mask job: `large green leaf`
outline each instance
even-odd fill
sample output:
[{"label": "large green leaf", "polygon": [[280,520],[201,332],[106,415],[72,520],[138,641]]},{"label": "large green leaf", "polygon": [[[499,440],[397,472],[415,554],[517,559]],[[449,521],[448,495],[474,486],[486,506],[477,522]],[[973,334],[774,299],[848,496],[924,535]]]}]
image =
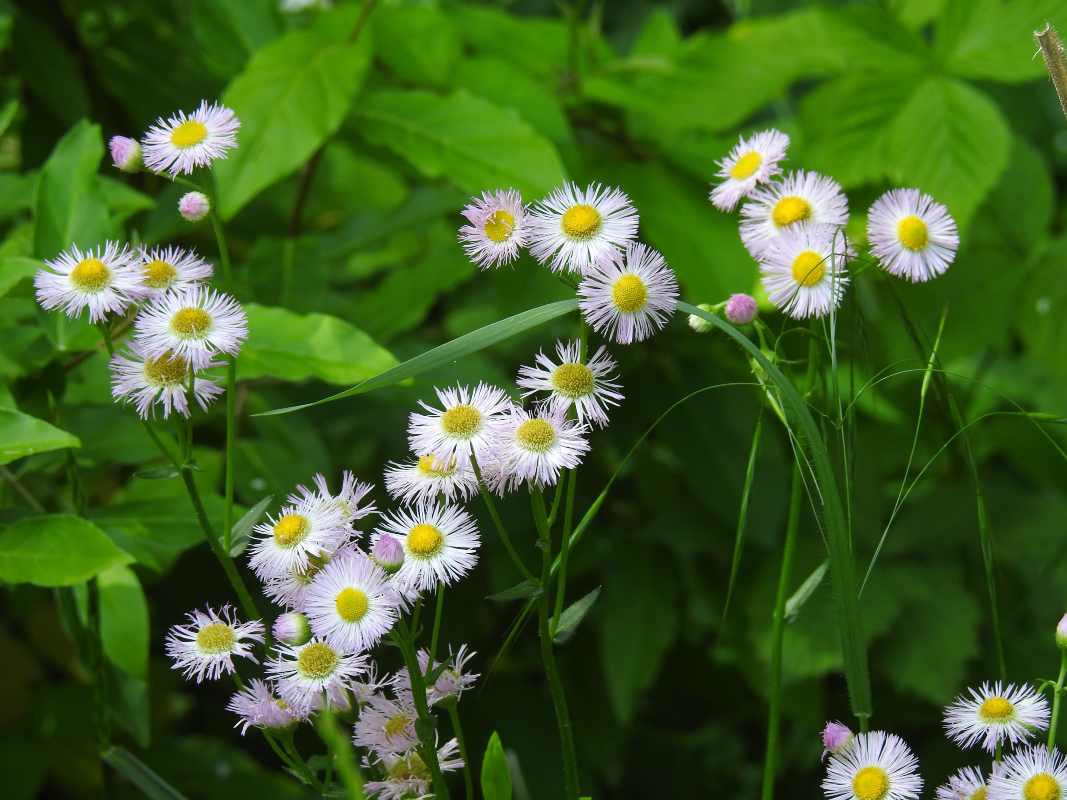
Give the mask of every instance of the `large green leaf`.
[{"label": "large green leaf", "polygon": [[29,258],[12,256],[0,258],[0,298],[20,282],[33,276],[43,265],[39,260]]},{"label": "large green leaf", "polygon": [[224,79],[232,76],[241,70],[250,56],[260,47],[277,37],[283,29],[279,5],[275,0],[190,0],[179,7],[188,17],[188,25],[204,63],[214,72]]},{"label": "large green leaf", "polygon": [[494,731],[488,741],[482,763],[480,782],[484,800],[511,800],[512,794],[512,784],[505,753],[498,733]]},{"label": "large green leaf", "polygon": [[149,643],[149,620],[147,602],[137,576],[129,567],[118,565],[100,573],[98,577],[100,612],[100,630],[104,651],[111,662],[129,675],[143,680],[147,678],[147,670]]},{"label": "large green leaf", "polygon": [[332,384],[345,385],[364,380],[396,365],[396,359],[361,330],[340,319],[322,314],[297,314],[286,309],[249,304],[246,308],[249,321],[249,337],[238,360],[238,379],[247,379],[268,376],[291,381],[301,381],[316,378]]},{"label": "large green leaf", "polygon": [[109,568],[130,562],[130,557],[115,545],[101,529],[85,519],[66,514],[25,517],[0,531],[0,581],[12,583],[31,583],[42,586],[68,586],[80,583]]},{"label": "large green leaf", "polygon": [[566,23],[557,18],[518,16],[499,8],[465,3],[450,9],[461,35],[473,49],[505,59],[521,67],[524,71],[554,81],[566,64],[568,49],[568,33]]},{"label": "large green leaf", "polygon": [[0,464],[5,464],[28,455],[60,449],[81,446],[79,439],[73,435],[57,428],[44,421],[10,408],[0,408]]},{"label": "large green leaf", "polygon": [[444,97],[420,90],[382,90],[366,95],[354,113],[360,132],[372,143],[387,147],[409,161],[428,177],[445,177],[458,187],[472,194],[488,189],[514,187],[531,199],[545,194],[564,180],[564,169],[555,147],[513,111],[501,108],[462,89]]},{"label": "large green leaf", "polygon": [[450,14],[446,13],[433,2],[416,4],[383,4],[372,16],[376,48],[380,58],[401,80],[421,85],[444,86],[448,84],[451,70],[461,53],[461,43]]}]

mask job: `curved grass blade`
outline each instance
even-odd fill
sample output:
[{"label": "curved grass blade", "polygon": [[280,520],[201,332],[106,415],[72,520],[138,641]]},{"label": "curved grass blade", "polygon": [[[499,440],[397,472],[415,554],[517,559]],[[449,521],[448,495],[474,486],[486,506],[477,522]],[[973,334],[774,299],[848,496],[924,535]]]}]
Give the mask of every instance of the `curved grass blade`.
[{"label": "curved grass blade", "polygon": [[752,439],[745,473],[745,477],[735,534],[735,540],[725,601],[721,621],[726,621],[740,566],[747,523],[749,504],[757,459],[762,436],[763,418],[765,404],[761,403]]},{"label": "curved grass blade", "polygon": [[186,796],[168,783],[153,770],[126,749],[120,746],[111,746],[101,754],[101,758],[138,788],[151,800],[186,800]]}]

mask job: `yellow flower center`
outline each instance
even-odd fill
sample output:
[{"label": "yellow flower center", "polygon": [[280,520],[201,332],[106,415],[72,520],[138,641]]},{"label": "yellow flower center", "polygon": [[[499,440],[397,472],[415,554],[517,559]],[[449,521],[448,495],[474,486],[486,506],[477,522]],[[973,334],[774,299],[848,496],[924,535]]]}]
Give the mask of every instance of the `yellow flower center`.
[{"label": "yellow flower center", "polygon": [[441,461],[437,459],[432,455],[424,455],[419,458],[418,465],[419,472],[432,477],[448,477],[454,474],[457,468],[455,459],[453,458],[448,466],[444,466]]},{"label": "yellow flower center", "polygon": [[860,800],[883,800],[889,792],[889,782],[887,773],[878,766],[867,766],[858,771],[853,779],[853,794]]},{"label": "yellow flower center", "polygon": [[556,433],[552,425],[543,419],[535,418],[526,421],[519,426],[516,432],[516,437],[519,443],[524,449],[537,453],[545,453],[550,449],[556,440]]},{"label": "yellow flower center", "polygon": [[187,148],[200,143],[208,136],[208,129],[201,123],[195,120],[189,119],[177,126],[171,133],[171,141],[174,146],[180,148]]},{"label": "yellow flower center", "polygon": [[175,355],[168,351],[157,359],[147,358],[144,363],[144,372],[149,381],[155,384],[167,386],[184,383],[189,373],[189,366],[187,361],[180,356]]},{"label": "yellow flower center", "polygon": [[410,722],[409,716],[403,714],[399,714],[390,718],[386,723],[384,730],[387,738],[393,738],[402,734],[408,726]]},{"label": "yellow flower center", "polygon": [[144,266],[144,281],[149,287],[157,289],[165,289],[169,287],[177,276],[177,272],[173,265],[167,262],[157,259],[151,261]]},{"label": "yellow flower center", "polygon": [[493,242],[500,243],[505,241],[510,238],[515,224],[514,216],[506,210],[502,209],[498,209],[491,214],[486,221],[483,226],[486,236]]},{"label": "yellow flower center", "polygon": [[561,394],[572,399],[583,397],[591,393],[594,388],[594,375],[588,367],[580,363],[564,363],[554,370],[551,377],[552,386]]},{"label": "yellow flower center", "polygon": [[804,287],[813,287],[821,281],[825,273],[825,260],[823,256],[811,250],[807,250],[800,253],[795,259],[792,266],[792,275],[797,284]]},{"label": "yellow flower center", "polygon": [[439,552],[443,546],[444,538],[442,534],[435,526],[421,522],[410,530],[407,539],[407,546],[409,551],[417,557],[428,558]]},{"label": "yellow flower center", "polygon": [[752,151],[747,153],[738,160],[730,171],[730,176],[735,179],[739,180],[743,180],[754,174],[759,168],[762,162],[762,157],[757,151]]},{"label": "yellow flower center", "polygon": [[1002,722],[1011,718],[1014,714],[1014,707],[1007,699],[1000,697],[990,697],[983,702],[978,712],[983,721],[990,722]]},{"label": "yellow flower center", "polygon": [[564,214],[562,220],[562,228],[565,234],[570,237],[580,239],[590,238],[598,232],[602,223],[602,218],[599,212],[592,206],[585,204],[578,204],[568,209]]},{"label": "yellow flower center", "polygon": [[335,607],[340,617],[347,622],[354,623],[360,620],[366,615],[369,605],[367,595],[362,590],[352,587],[346,587],[338,593],[335,599]]},{"label": "yellow flower center", "polygon": [[318,680],[322,680],[329,677],[334,671],[338,662],[338,657],[336,653],[330,646],[323,642],[316,642],[308,645],[302,650],[298,658],[298,670],[302,676]]},{"label": "yellow flower center", "polygon": [[276,544],[280,547],[288,549],[296,546],[306,537],[310,530],[310,521],[305,517],[298,514],[288,514],[281,517],[274,525],[273,534]]},{"label": "yellow flower center", "polygon": [[468,404],[461,404],[448,409],[442,416],[442,427],[445,432],[454,438],[468,439],[480,430],[482,423],[482,414],[478,409]]},{"label": "yellow flower center", "polygon": [[983,786],[978,789],[973,793],[969,796],[971,797],[967,800],[986,800],[987,796],[987,788]]},{"label": "yellow flower center", "polygon": [[1028,780],[1024,786],[1023,793],[1025,800],[1058,800],[1061,796],[1061,789],[1059,784],[1049,773],[1039,773]]},{"label": "yellow flower center", "polygon": [[198,307],[187,307],[181,309],[174,314],[171,320],[171,327],[173,331],[183,338],[196,338],[201,337],[210,330],[213,320],[209,313]]},{"label": "yellow flower center", "polygon": [[793,196],[788,196],[780,199],[776,204],[772,212],[772,220],[776,226],[783,227],[810,218],[812,208],[809,202],[801,197]]},{"label": "yellow flower center", "polygon": [[234,632],[229,625],[219,622],[213,622],[200,629],[196,636],[197,647],[202,653],[216,655],[230,652],[236,640]]},{"label": "yellow flower center", "polygon": [[389,777],[397,781],[414,780],[427,780],[431,777],[429,771],[420,757],[415,751],[398,760],[388,771]]},{"label": "yellow flower center", "polygon": [[101,260],[94,257],[90,257],[83,260],[76,265],[70,273],[70,279],[76,288],[84,292],[96,292],[106,288],[110,280],[111,274],[109,269]]},{"label": "yellow flower center", "polygon": [[638,276],[631,274],[625,274],[616,280],[612,288],[613,301],[617,308],[626,313],[634,313],[644,307],[647,301],[648,293],[646,285]]},{"label": "yellow flower center", "polygon": [[899,220],[897,231],[899,240],[903,246],[911,250],[916,251],[924,249],[928,242],[928,229],[926,224],[919,216],[911,215]]}]

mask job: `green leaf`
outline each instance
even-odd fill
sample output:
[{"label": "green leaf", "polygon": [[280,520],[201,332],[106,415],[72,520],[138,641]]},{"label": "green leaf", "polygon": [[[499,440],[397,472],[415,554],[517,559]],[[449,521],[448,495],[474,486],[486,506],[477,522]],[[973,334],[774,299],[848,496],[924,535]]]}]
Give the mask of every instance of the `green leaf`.
[{"label": "green leaf", "polygon": [[334,384],[342,385],[362,381],[396,365],[396,359],[359,329],[338,318],[316,313],[300,315],[286,309],[250,304],[245,307],[249,322],[249,337],[242,350],[237,365],[239,380],[269,376],[295,382],[315,378]]},{"label": "green leaf", "polygon": [[[31,102],[35,100],[66,125],[72,124],[89,113],[90,109],[88,92],[84,78],[87,74],[85,67],[75,55],[76,51],[60,38],[51,26],[47,25],[34,14],[31,7],[16,15],[11,56],[18,65],[18,75],[28,86]],[[62,20],[40,7],[43,17]]]},{"label": "green leaf", "polygon": [[16,459],[37,453],[67,448],[76,448],[82,446],[78,438],[41,420],[10,408],[0,408],[0,464],[6,464]]},{"label": "green leaf", "polygon": [[134,477],[141,480],[169,480],[179,477],[181,473],[179,469],[171,465],[164,465],[166,466],[153,467],[140,470],[134,473]]},{"label": "green leaf", "polygon": [[512,784],[506,756],[498,733],[494,731],[489,740],[483,757],[480,781],[482,793],[484,800],[511,800],[512,794]]},{"label": "green leaf", "polygon": [[242,123],[238,147],[214,167],[218,186],[220,216],[230,219],[259,192],[297,169],[340,127],[363,80],[371,57],[370,37],[363,35],[353,44],[347,41],[348,30],[339,25],[322,25],[314,29],[292,31],[257,51],[244,71],[229,85],[222,102],[235,110]]},{"label": "green leaf", "polygon": [[35,259],[23,257],[11,256],[0,258],[0,298],[6,294],[20,282],[33,277],[37,271],[43,267],[42,263]]},{"label": "green leaf", "polygon": [[598,586],[565,609],[561,614],[553,638],[554,643],[558,645],[564,644],[571,639],[576,632],[578,627],[595,604],[601,592],[601,587]]},{"label": "green leaf", "polygon": [[97,190],[117,222],[123,222],[138,212],[150,210],[155,207],[155,200],[147,195],[130,187],[124,183],[106,176],[97,176],[96,182]]},{"label": "green leaf", "polygon": [[785,608],[785,618],[787,622],[792,622],[817,588],[821,585],[829,566],[828,562],[824,561],[812,571],[812,572],[795,592],[788,598]]},{"label": "green leaf", "polygon": [[0,580],[10,583],[30,583],[47,587],[70,586],[84,581],[111,567],[128,563],[130,558],[123,550],[119,549],[103,531],[91,522],[65,513],[24,518],[0,530]]},{"label": "green leaf", "polygon": [[216,74],[223,78],[229,78],[244,67],[248,59],[257,49],[278,36],[283,29],[278,3],[273,0],[189,0],[184,4],[189,20],[189,27],[197,46],[197,50],[206,65]]},{"label": "green leaf", "polygon": [[147,678],[149,639],[149,618],[146,598],[136,575],[129,567],[118,565],[100,573],[98,577],[100,612],[100,632],[105,654],[113,664],[129,675],[142,680]]},{"label": "green leaf", "polygon": [[533,578],[529,578],[503,591],[494,594],[488,595],[486,599],[495,602],[509,602],[520,599],[524,599],[538,597],[543,593],[540,581]]},{"label": "green leaf", "polygon": [[111,746],[101,755],[102,759],[139,789],[151,800],[186,800],[184,795],[164,780],[154,771],[127,750],[119,746]]},{"label": "green leaf", "polygon": [[445,177],[467,193],[512,186],[531,199],[546,194],[565,179],[564,169],[555,147],[515,113],[461,90],[444,97],[420,90],[381,90],[365,96],[354,112],[360,133],[370,142],[386,147],[409,161],[429,178]]},{"label": "green leaf", "polygon": [[376,48],[382,61],[403,81],[432,86],[446,86],[453,66],[461,54],[461,42],[449,16],[435,4],[403,5],[389,4],[377,9],[372,16]]},{"label": "green leaf", "polygon": [[250,534],[253,528],[266,511],[273,499],[273,495],[268,495],[262,499],[237,521],[232,528],[230,541],[231,543],[230,556],[236,558],[240,556],[248,546]]},{"label": "green leaf", "polygon": [[514,15],[502,9],[467,3],[449,9],[457,23],[457,29],[474,50],[497,56],[514,63],[528,73],[555,81],[566,65],[568,49],[568,35],[566,23],[562,19]]}]

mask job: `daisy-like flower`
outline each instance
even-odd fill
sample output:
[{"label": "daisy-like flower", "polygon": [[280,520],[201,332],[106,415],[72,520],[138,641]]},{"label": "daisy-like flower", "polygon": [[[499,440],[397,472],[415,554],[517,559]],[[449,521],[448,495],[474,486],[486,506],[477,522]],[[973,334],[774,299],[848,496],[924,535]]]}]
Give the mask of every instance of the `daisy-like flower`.
[{"label": "daisy-like flower", "polygon": [[471,457],[480,458],[492,444],[505,413],[511,403],[502,389],[480,382],[473,391],[462,385],[442,390],[435,390],[442,408],[438,409],[420,400],[420,405],[427,413],[414,412],[410,416],[408,432],[410,447],[413,452],[432,455],[442,464],[469,464]]},{"label": "daisy-like flower", "polygon": [[992,754],[1001,743],[1015,745],[1032,736],[1032,729],[1043,730],[1048,726],[1049,706],[1045,697],[1028,685],[1003,684],[998,681],[991,685],[984,682],[978,689],[971,688],[968,695],[961,695],[945,709],[943,722],[948,738],[965,749],[977,745]]},{"label": "daisy-like flower", "polygon": [[1045,746],[1036,745],[1015,751],[1005,757],[1000,768],[995,770],[989,781],[988,800],[1061,800],[1067,796],[1067,759],[1057,750],[1048,751]]},{"label": "daisy-like flower", "polygon": [[313,632],[343,652],[360,652],[371,648],[393,627],[399,616],[399,599],[385,572],[371,561],[365,554],[353,551],[335,559],[316,576],[305,597],[304,608]]},{"label": "daisy-like flower", "polygon": [[378,512],[373,500],[362,506],[361,501],[374,489],[373,484],[359,481],[351,471],[345,469],[342,473],[342,484],[338,495],[332,494],[325,476],[320,473],[313,476],[315,491],[300,485],[288,499],[291,504],[310,499],[329,505],[335,505],[340,511],[346,523],[352,525],[360,519]]},{"label": "daisy-like flower", "polygon": [[268,683],[258,679],[252,679],[248,686],[237,692],[232,696],[226,708],[240,718],[233,727],[240,727],[243,736],[249,727],[253,727],[278,730],[286,728],[303,719],[304,715],[276,696]]},{"label": "daisy-like flower", "polygon": [[578,286],[581,310],[585,319],[597,332],[622,344],[644,340],[663,327],[676,308],[679,291],[675,275],[658,252],[640,243],[633,242],[626,245],[625,253],[613,250],[589,269]]},{"label": "daisy-like flower", "polygon": [[195,369],[202,369],[218,354],[236,355],[248,334],[247,316],[241,306],[231,297],[203,286],[195,286],[184,292],[169,292],[156,298],[138,314],[134,324],[136,336],[150,356],[157,357],[168,352],[187,359]]},{"label": "daisy-like flower", "polygon": [[312,497],[282,508],[277,518],[258,524],[253,530],[260,536],[251,544],[249,565],[264,582],[286,577],[297,571],[305,571],[317,565],[310,560],[315,558],[321,566],[324,557],[328,557],[349,540],[350,530],[339,507],[323,504]]},{"label": "daisy-like flower", "polygon": [[165,641],[165,651],[172,660],[174,669],[180,670],[187,679],[195,678],[198,684],[204,679],[215,680],[225,673],[232,673],[235,669],[233,657],[242,657],[257,661],[253,653],[253,642],[263,642],[264,625],[257,620],[242,623],[238,621],[233,609],[228,605],[223,605],[217,614],[210,606],[205,611],[195,610],[187,614],[188,624],[171,626]]},{"label": "daisy-like flower", "polygon": [[351,683],[350,688],[358,706],[363,706],[370,702],[390,682],[386,676],[379,676],[377,663],[372,661],[364,675]]},{"label": "daisy-like flower", "polygon": [[740,200],[748,195],[759,185],[767,182],[782,171],[778,164],[785,158],[790,139],[786,134],[772,128],[740,140],[725,158],[718,162],[719,170],[717,175],[724,180],[714,187],[708,197],[716,207],[725,212],[731,212]]},{"label": "daisy-like flower", "polygon": [[167,291],[184,291],[210,279],[213,274],[213,267],[193,251],[171,246],[165,248],[159,247],[141,251],[139,258],[144,295],[157,296]]},{"label": "daisy-like flower", "polygon": [[914,282],[924,282],[943,274],[954,260],[959,244],[957,225],[945,206],[916,189],[897,189],[888,191],[876,200],[869,210],[867,232],[872,252],[886,271],[893,275]]},{"label": "daisy-like flower", "polygon": [[987,800],[988,788],[985,778],[980,770],[973,767],[964,767],[949,777],[945,784],[938,787],[936,791],[936,800]]},{"label": "daisy-like flower", "polygon": [[[188,394],[189,390],[190,364],[185,358],[166,352],[156,357],[147,356],[143,343],[131,339],[128,343],[129,353],[116,353],[109,362],[112,386],[112,396],[117,401],[133,402],[141,418],[148,419],[154,406],[161,408],[164,420],[174,411],[185,417],[189,416]],[[193,377],[193,394],[204,411],[212,401],[222,394],[224,390],[212,381],[204,378]],[[223,366],[215,362],[209,362],[206,366],[212,367]]]},{"label": "daisy-like flower", "polygon": [[[429,797],[432,783],[431,773],[416,749],[400,755],[386,753],[380,756],[381,765],[387,777],[380,781],[369,781],[363,786],[369,796],[376,797],[380,800],[406,800]],[[457,739],[452,739],[438,749],[437,756],[439,766],[442,772],[450,772],[462,769],[465,763],[459,754]]]},{"label": "daisy-like flower", "polygon": [[797,319],[825,316],[839,306],[848,282],[848,277],[844,262],[853,254],[843,234],[830,226],[802,225],[783,232],[770,243],[762,258],[761,269],[762,283],[774,305],[786,314]]},{"label": "daisy-like flower", "polygon": [[399,691],[393,699],[380,695],[372,696],[361,711],[355,726],[353,740],[356,745],[372,751],[380,755],[405,753],[418,746],[418,738],[415,728],[417,713],[413,698],[410,692]]},{"label": "daisy-like flower", "polygon": [[215,160],[225,158],[228,151],[237,146],[236,134],[241,124],[232,110],[217,103],[209,104],[205,99],[191,115],[181,111],[166,119],[161,117],[151,127],[142,140],[144,165],[154,172],[168,171],[172,176],[191,173],[195,168],[209,165]]},{"label": "daisy-like flower", "polygon": [[367,669],[367,658],[362,655],[344,652],[330,644],[315,637],[309,643],[298,646],[278,645],[279,656],[266,664],[267,674],[277,682],[279,696],[291,706],[301,712],[321,707],[322,702],[328,702],[332,708],[348,708],[347,692],[353,680],[357,678]]},{"label": "daisy-like flower", "polygon": [[513,189],[482,193],[481,197],[473,199],[461,212],[470,223],[459,228],[459,239],[469,259],[483,270],[512,263],[519,257],[521,249],[526,245],[528,233],[527,212],[519,192]]},{"label": "daisy-like flower", "polygon": [[639,217],[629,198],[622,190],[594,183],[582,190],[571,182],[553,191],[548,197],[538,203],[531,212],[529,240],[531,254],[542,264],[548,263],[553,272],[570,271],[584,274],[597,262],[610,253],[620,250],[637,237]]},{"label": "daisy-like flower", "polygon": [[554,412],[564,413],[573,405],[579,422],[604,428],[609,422],[607,409],[618,405],[623,398],[619,384],[613,377],[618,365],[602,345],[593,356],[583,361],[579,341],[569,342],[558,341],[556,347],[557,364],[542,352],[537,353],[535,366],[520,366],[516,382],[519,387],[527,390],[523,396],[527,397],[538,392],[549,392],[547,402]]},{"label": "daisy-like flower", "polygon": [[449,585],[466,575],[477,563],[480,539],[476,523],[469,513],[457,506],[426,501],[407,509],[402,509],[385,515],[374,533],[374,540],[385,534],[393,535],[404,549],[404,562],[393,578],[399,591],[430,591],[440,583]]},{"label": "daisy-like flower", "polygon": [[830,758],[827,765],[827,774],[822,784],[822,788],[828,800],[918,800],[924,783],[918,773],[918,760],[904,741],[898,736],[880,731],[856,734],[850,747]]},{"label": "daisy-like flower", "polygon": [[839,184],[832,179],[814,172],[790,172],[782,181],[755,190],[741,210],[740,232],[743,243],[754,258],[760,259],[767,248],[781,233],[801,223],[826,224],[839,228],[848,222],[848,202]]},{"label": "daisy-like flower", "polygon": [[514,406],[509,420],[503,429],[494,453],[494,460],[499,467],[490,486],[500,494],[511,491],[528,482],[537,487],[554,485],[558,481],[560,470],[577,468],[589,448],[585,426],[565,417],[561,411],[554,411],[545,405],[531,412]]},{"label": "daisy-like flower", "polygon": [[[424,676],[442,667],[435,681],[426,687],[427,698],[430,705],[453,699],[458,700],[463,692],[475,684],[479,676],[475,673],[465,672],[465,667],[476,654],[464,644],[454,653],[450,650],[449,657],[443,666],[439,661],[430,666],[429,655],[425,649],[420,650],[417,655],[419,666]],[[406,668],[402,668],[395,675],[393,679],[394,690],[399,693],[411,693],[410,674]]]},{"label": "daisy-like flower", "polygon": [[471,466],[453,459],[447,462],[428,454],[408,462],[389,462],[384,473],[385,485],[388,492],[395,500],[410,503],[443,495],[448,500],[467,500],[479,492],[477,478]]},{"label": "daisy-like flower", "polygon": [[127,246],[110,241],[101,246],[83,251],[75,245],[45,263],[46,267],[37,272],[34,279],[37,302],[47,310],[60,309],[68,317],[77,318],[83,309],[89,308],[90,323],[103,321],[108,313],[120,314],[135,300],[141,296],[140,275],[134,265],[134,258]]}]

